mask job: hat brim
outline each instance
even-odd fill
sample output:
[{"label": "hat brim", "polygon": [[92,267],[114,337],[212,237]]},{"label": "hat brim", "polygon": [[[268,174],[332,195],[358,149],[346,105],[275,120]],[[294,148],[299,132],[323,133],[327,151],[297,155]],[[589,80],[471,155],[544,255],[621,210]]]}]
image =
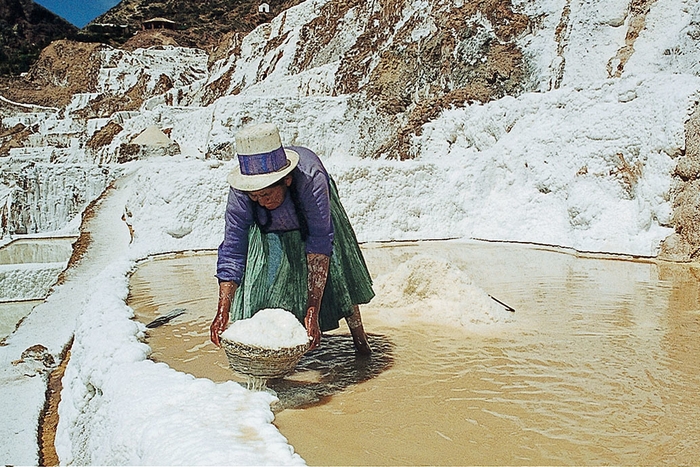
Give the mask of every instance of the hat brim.
[{"label": "hat brim", "polygon": [[227,180],[231,187],[243,191],[255,191],[263,189],[271,185],[280,180],[287,175],[298,165],[299,159],[299,154],[295,151],[284,148],[289,165],[278,171],[269,173],[254,175],[245,175],[241,173],[238,163],[232,172],[228,175]]}]

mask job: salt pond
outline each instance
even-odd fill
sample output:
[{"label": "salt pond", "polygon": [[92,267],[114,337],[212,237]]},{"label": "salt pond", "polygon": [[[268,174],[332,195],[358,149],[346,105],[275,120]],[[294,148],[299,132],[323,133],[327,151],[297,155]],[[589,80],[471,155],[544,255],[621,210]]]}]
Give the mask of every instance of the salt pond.
[{"label": "salt pond", "polygon": [[[306,354],[294,376],[271,387],[280,393],[283,405],[277,410],[275,424],[310,465],[621,464],[694,464],[700,455],[700,399],[696,390],[700,383],[700,304],[697,267],[646,260],[583,257],[551,249],[518,245],[469,242],[424,242],[362,246],[379,294],[362,312],[376,352],[370,359],[355,357],[345,328],[326,336],[322,350]],[[215,254],[202,254],[172,255],[142,263],[131,279],[130,304],[144,323],[179,307],[187,311],[164,326],[147,331],[153,359],[166,362],[178,370],[219,381],[236,378],[227,365],[223,352],[208,342],[208,327],[216,306]],[[456,323],[454,308],[462,306],[469,317],[471,302],[455,303],[453,291],[472,283],[515,309],[515,313],[480,319],[472,313],[471,318]],[[414,266],[413,276],[429,286],[388,287],[408,264]]]},{"label": "salt pond", "polygon": [[7,244],[0,248],[0,339],[7,337],[21,320],[30,313],[33,308],[38,305],[48,292],[49,287],[54,283],[60,273],[65,267],[72,252],[72,244],[76,237],[67,237],[43,238],[21,238]]},{"label": "salt pond", "polygon": [[42,302],[41,300],[24,300],[22,301],[0,302],[0,340],[2,340],[14,331],[17,325],[22,319],[28,315],[35,306]]},{"label": "salt pond", "polygon": [[15,240],[0,248],[0,264],[46,263],[60,262],[67,261],[72,253],[72,244],[76,239],[75,235],[65,237],[41,238],[23,238]]}]

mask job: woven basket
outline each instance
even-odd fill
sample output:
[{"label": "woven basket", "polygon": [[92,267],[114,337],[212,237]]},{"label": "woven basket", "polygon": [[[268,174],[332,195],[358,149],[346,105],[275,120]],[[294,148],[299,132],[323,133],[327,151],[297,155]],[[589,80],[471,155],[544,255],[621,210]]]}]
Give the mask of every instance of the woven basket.
[{"label": "woven basket", "polygon": [[262,378],[279,378],[292,372],[303,355],[310,347],[309,343],[292,347],[288,347],[277,349],[266,348],[239,343],[222,338],[221,342],[227,356],[231,369],[239,373]]}]

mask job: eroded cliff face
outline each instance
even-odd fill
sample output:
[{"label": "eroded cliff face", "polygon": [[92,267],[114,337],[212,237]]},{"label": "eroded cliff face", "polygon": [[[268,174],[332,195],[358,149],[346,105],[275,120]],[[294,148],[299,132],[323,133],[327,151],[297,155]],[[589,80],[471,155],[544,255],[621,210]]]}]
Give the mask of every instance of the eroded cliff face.
[{"label": "eroded cliff face", "polygon": [[673,204],[672,225],[676,231],[661,244],[659,257],[666,260],[687,262],[700,260],[700,107],[695,107],[685,126],[685,151],[679,158],[674,174],[675,180],[675,185],[672,192]]},{"label": "eroded cliff face", "polygon": [[24,164],[18,164],[13,167],[3,167],[1,183],[11,188],[4,193],[3,203],[0,207],[0,232],[3,236],[7,234],[27,234],[60,230],[69,221],[77,217],[91,201],[97,198],[113,179],[119,174],[110,168],[77,164],[54,164],[42,162]]},{"label": "eroded cliff face", "polygon": [[[354,0],[320,0],[291,8],[250,34],[233,32],[222,37],[209,56],[209,72],[191,67],[179,73],[174,69],[157,70],[144,59],[148,49],[122,50],[103,45],[58,41],[44,51],[41,58],[26,77],[2,89],[3,95],[14,101],[69,109],[73,119],[107,118],[118,112],[138,111],[146,100],[160,95],[167,106],[212,105],[220,98],[241,94],[256,94],[256,87],[273,87],[280,76],[292,81],[281,93],[298,97],[347,96],[353,109],[374,115],[370,121],[358,124],[368,136],[363,155],[401,159],[413,158],[409,145],[411,134],[420,134],[422,125],[434,118],[444,109],[516,95],[529,88],[528,66],[516,41],[531,27],[527,15],[514,12],[510,0],[494,0],[476,3],[434,1],[423,3],[401,0],[365,2]],[[139,2],[123,2],[119,10],[111,11],[105,18],[118,18],[118,12],[128,10]],[[138,44],[139,32],[131,41]],[[101,160],[116,159],[102,156]]]},{"label": "eroded cliff face", "polygon": [[[128,51],[101,44],[62,40],[54,42],[43,50],[39,58],[26,75],[0,84],[0,95],[14,102],[64,109],[77,99],[71,110],[79,118],[97,118],[108,117],[119,111],[138,110],[145,100],[157,95],[161,95],[176,86],[183,86],[206,76],[206,55],[202,50],[167,46],[159,46],[152,48],[139,48],[133,51]],[[177,53],[168,53],[167,50],[178,50],[181,57],[176,57]]]}]

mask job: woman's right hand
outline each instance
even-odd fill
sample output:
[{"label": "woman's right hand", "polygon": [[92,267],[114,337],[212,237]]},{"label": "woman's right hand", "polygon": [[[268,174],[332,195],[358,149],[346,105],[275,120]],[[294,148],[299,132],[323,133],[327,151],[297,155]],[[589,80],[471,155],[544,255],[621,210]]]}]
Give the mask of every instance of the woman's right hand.
[{"label": "woman's right hand", "polygon": [[216,345],[220,347],[220,336],[226,329],[228,324],[231,304],[234,295],[238,285],[233,282],[220,282],[219,287],[219,297],[216,315],[210,327],[210,340]]}]

